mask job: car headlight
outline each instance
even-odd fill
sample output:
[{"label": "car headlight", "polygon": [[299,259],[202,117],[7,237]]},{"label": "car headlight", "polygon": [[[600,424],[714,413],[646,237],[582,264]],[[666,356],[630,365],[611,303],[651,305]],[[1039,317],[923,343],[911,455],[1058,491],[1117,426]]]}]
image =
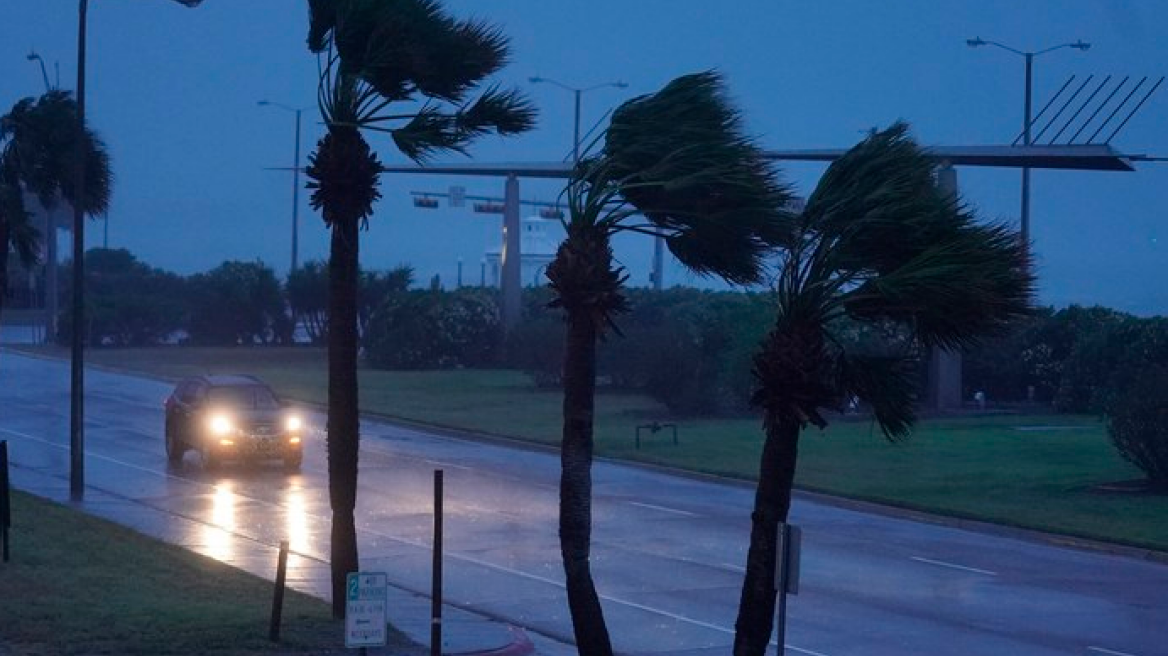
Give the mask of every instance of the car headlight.
[{"label": "car headlight", "polygon": [[229,417],[222,415],[216,415],[211,418],[209,425],[210,429],[214,435],[221,436],[229,434],[233,431],[233,425]]},{"label": "car headlight", "polygon": [[291,416],[286,419],[285,427],[288,432],[296,432],[300,431],[303,425],[302,421],[299,417]]}]

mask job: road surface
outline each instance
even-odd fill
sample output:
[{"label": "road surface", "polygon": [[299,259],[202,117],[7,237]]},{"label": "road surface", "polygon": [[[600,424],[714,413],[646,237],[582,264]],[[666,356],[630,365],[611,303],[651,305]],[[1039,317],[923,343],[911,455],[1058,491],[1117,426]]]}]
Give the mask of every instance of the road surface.
[{"label": "road surface", "polygon": [[[798,497],[791,518],[804,532],[801,591],[790,599],[786,640],[788,653],[827,656],[914,654],[1168,656],[1168,565],[857,511]],[[558,457],[555,453],[448,437],[377,421],[364,421],[357,520],[363,570],[385,570],[394,586],[423,593],[430,587],[433,470],[445,470],[445,589],[447,602],[522,626],[532,633],[564,641],[572,640],[557,543]],[[301,473],[286,473],[279,467],[230,467],[208,474],[192,452],[179,467],[167,467],[162,441],[162,402],[172,387],[162,382],[90,369],[87,374],[86,425],[87,510],[101,514],[103,499],[141,507],[144,526],[176,543],[252,571],[268,572],[273,564],[238,545],[292,543],[291,585],[326,597],[329,518],[321,415],[306,414],[314,427]],[[616,650],[624,653],[729,654],[747,544],[753,491],[747,486],[672,475],[642,468],[598,462],[594,470],[594,574]],[[68,364],[0,352],[0,439],[9,441],[15,487],[53,488],[63,500],[68,492]],[[175,521],[159,530],[156,511],[163,510]]]}]

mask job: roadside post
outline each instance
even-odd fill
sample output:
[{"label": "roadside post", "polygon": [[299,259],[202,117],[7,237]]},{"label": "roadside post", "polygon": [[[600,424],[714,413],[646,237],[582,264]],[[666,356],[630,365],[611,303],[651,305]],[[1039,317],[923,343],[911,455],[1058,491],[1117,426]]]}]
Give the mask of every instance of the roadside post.
[{"label": "roadside post", "polygon": [[801,528],[785,523],[780,523],[778,528],[775,575],[775,586],[778,596],[776,607],[776,639],[778,644],[777,653],[781,655],[785,653],[786,598],[788,594],[794,595],[798,593],[801,552]]},{"label": "roadside post", "polygon": [[11,514],[8,460],[8,441],[0,441],[0,537],[2,542],[3,562],[8,563],[10,558],[9,545],[9,530],[11,526]]},{"label": "roadside post", "polygon": [[280,542],[278,560],[277,571],[270,624],[269,638],[273,642],[279,642],[282,613],[282,608],[285,590],[286,572],[289,547],[289,541],[284,540]]},{"label": "roadside post", "polygon": [[442,561],[443,539],[443,470],[434,470],[434,531],[433,544],[431,641],[430,652],[431,656],[441,656],[442,644]]},{"label": "roadside post", "polygon": [[363,654],[366,647],[384,646],[387,641],[387,600],[388,586],[386,573],[352,572],[347,575],[346,586],[345,642],[346,648],[360,648]]}]

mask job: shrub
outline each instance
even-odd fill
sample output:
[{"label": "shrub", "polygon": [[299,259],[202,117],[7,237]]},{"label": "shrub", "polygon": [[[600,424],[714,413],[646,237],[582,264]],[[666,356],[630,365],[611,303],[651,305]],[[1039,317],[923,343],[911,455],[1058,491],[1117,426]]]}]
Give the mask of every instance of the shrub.
[{"label": "shrub", "polygon": [[1107,424],[1109,439],[1124,458],[1143,471],[1152,485],[1160,490],[1168,490],[1168,366],[1161,364],[1148,367],[1130,374],[1126,384],[1108,400]]},{"label": "shrub", "polygon": [[387,299],[373,315],[364,338],[367,362],[376,369],[414,369],[445,368],[462,366],[479,367],[497,364],[502,331],[497,302],[493,291],[465,288],[451,292],[436,290],[418,290],[390,293]]},{"label": "shrub", "polygon": [[1055,400],[1056,408],[1065,412],[1104,412],[1112,395],[1119,394],[1148,365],[1168,364],[1168,319],[1141,319],[1124,314],[1118,317],[1081,334],[1063,368],[1063,373]]},{"label": "shrub", "polygon": [[[94,346],[145,346],[157,344],[184,325],[188,308],[184,300],[185,285],[183,279],[175,274],[151,267],[139,261],[129,251],[122,249],[91,249],[86,255],[85,276],[86,280],[85,317],[87,343]],[[59,323],[58,340],[64,343],[71,341],[72,322],[72,304],[65,304]],[[67,298],[71,297],[71,264],[61,275]]]},{"label": "shrub", "polygon": [[192,309],[189,331],[193,343],[209,345],[225,345],[265,343],[290,340],[291,322],[285,310],[281,287],[272,269],[260,262],[228,261],[205,273],[194,275],[188,279]]}]

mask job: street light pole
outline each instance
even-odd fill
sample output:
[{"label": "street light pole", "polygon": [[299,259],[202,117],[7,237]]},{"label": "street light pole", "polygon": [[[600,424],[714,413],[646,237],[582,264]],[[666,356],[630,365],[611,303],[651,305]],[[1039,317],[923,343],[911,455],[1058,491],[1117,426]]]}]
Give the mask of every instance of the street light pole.
[{"label": "street light pole", "polygon": [[545,83],[550,84],[574,93],[574,129],[573,152],[573,161],[578,162],[580,158],[580,131],[581,109],[581,97],[583,93],[594,90],[607,87],[620,88],[627,88],[627,83],[619,81],[606,82],[583,88],[570,86],[553,79],[533,75],[529,80],[533,84]]},{"label": "street light pole", "polygon": [[70,466],[70,498],[75,501],[81,501],[84,493],[84,387],[83,365],[84,291],[84,250],[85,168],[84,164],[86,51],[88,0],[79,0],[78,64],[76,94],[77,116],[75,152],[73,219],[72,306],[71,365]]},{"label": "street light pole", "polygon": [[[84,224],[85,202],[85,119],[87,26],[88,0],[79,0],[78,51],[76,102],[77,109],[74,180],[73,225],[72,301],[73,313],[72,319],[70,413],[70,498],[79,502],[84,496],[84,378],[83,374],[84,288]],[[203,0],[172,0],[189,7],[197,6]]]},{"label": "street light pole", "polygon": [[[967,40],[967,46],[974,47],[990,45],[1023,57],[1025,62],[1024,118],[1023,146],[1031,146],[1032,79],[1033,59],[1037,56],[1064,48],[1072,48],[1084,51],[1088,50],[1091,44],[1079,40],[1075,42],[1056,45],[1039,51],[1022,51],[995,41],[975,37]],[[1025,248],[1029,252],[1030,238],[1030,169],[1025,166],[1022,170],[1022,183],[1020,229],[1020,238]]]},{"label": "street light pole", "polygon": [[[1027,252],[1030,248],[1030,171],[1029,167],[1023,167],[1022,173],[1021,211],[1020,224],[1020,238]],[[1026,52],[1025,58],[1024,138],[1023,140],[1024,146],[1031,146],[1032,83],[1033,53]]]},{"label": "street light pole", "polygon": [[293,169],[293,198],[291,236],[291,266],[288,274],[294,273],[298,267],[298,222],[300,175],[301,125],[303,108],[296,108],[280,103],[261,99],[257,104],[261,106],[271,106],[295,113],[295,140]]},{"label": "street light pole", "polygon": [[574,107],[574,137],[573,162],[579,162],[580,134],[581,102],[582,90],[576,88],[574,91],[575,100]]}]

